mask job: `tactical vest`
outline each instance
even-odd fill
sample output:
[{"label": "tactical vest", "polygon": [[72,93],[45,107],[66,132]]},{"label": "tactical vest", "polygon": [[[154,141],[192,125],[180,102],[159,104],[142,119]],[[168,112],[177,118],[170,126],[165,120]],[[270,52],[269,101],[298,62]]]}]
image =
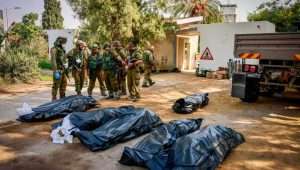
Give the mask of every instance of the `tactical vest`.
[{"label": "tactical vest", "polygon": [[143,61],[145,65],[151,65],[153,61],[153,56],[151,52],[149,51],[145,51],[143,54]]},{"label": "tactical vest", "polygon": [[129,61],[130,62],[138,60],[142,60],[142,57],[141,59],[142,54],[140,50],[136,50],[131,54],[130,54],[128,59]]},{"label": "tactical vest", "polygon": [[110,71],[116,71],[117,67],[117,63],[113,58],[112,54],[109,52],[104,52],[102,59],[102,63],[103,61],[102,66],[103,70]]},{"label": "tactical vest", "polygon": [[83,57],[83,49],[82,51],[78,51],[74,52],[70,59],[71,59],[71,65],[74,69],[75,68],[79,69],[83,67],[84,58]]},{"label": "tactical vest", "polygon": [[63,65],[64,63],[63,58],[65,54],[65,50],[63,48],[59,47],[55,47],[56,51],[56,56],[55,56],[57,68],[59,69],[63,69]]},{"label": "tactical vest", "polygon": [[102,67],[102,58],[99,53],[97,56],[92,56],[92,54],[89,58],[88,63],[89,63],[88,65],[89,69],[101,69]]}]

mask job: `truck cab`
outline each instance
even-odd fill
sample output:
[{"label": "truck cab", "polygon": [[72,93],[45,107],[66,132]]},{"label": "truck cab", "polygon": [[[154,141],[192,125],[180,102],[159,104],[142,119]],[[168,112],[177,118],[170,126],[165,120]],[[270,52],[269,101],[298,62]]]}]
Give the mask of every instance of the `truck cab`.
[{"label": "truck cab", "polygon": [[235,49],[234,54],[236,60],[241,60],[242,65],[240,69],[234,71],[232,79],[232,96],[239,98],[243,101],[248,102],[254,102],[263,94],[272,95],[275,93],[283,93],[286,89],[291,89],[296,92],[300,90],[300,33],[272,33],[270,34],[241,34],[235,35]]}]

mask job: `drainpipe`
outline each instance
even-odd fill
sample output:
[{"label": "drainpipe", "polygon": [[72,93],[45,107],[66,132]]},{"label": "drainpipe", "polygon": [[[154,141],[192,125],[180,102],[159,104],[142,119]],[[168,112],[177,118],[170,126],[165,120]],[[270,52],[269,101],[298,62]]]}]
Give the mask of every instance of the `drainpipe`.
[{"label": "drainpipe", "polygon": [[173,53],[173,64],[174,68],[173,68],[174,70],[177,66],[177,37],[175,32],[174,36],[175,40],[173,42],[173,46],[175,47]]}]

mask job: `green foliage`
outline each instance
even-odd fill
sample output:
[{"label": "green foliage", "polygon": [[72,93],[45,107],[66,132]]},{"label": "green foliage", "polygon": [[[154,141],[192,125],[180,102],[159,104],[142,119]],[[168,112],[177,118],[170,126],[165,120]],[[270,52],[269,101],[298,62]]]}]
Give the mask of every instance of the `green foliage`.
[{"label": "green foliage", "polygon": [[35,21],[38,19],[38,15],[33,13],[29,13],[23,17],[22,22],[16,24],[6,33],[7,37],[7,45],[4,50],[0,55],[0,78],[10,82],[16,82],[21,81],[25,82],[29,81],[34,78],[36,78],[39,72],[38,63],[39,59],[45,59],[48,55],[48,46],[46,41],[42,33],[41,28],[35,25]]},{"label": "green foliage", "polygon": [[5,39],[5,37],[4,32],[3,34],[0,30],[0,49],[2,46],[2,44]]},{"label": "green foliage", "polygon": [[167,32],[175,32],[179,30],[179,26],[177,24],[173,22],[165,22],[163,26],[166,33]]},{"label": "green foliage", "polygon": [[144,1],[138,0],[140,1],[136,1],[139,13],[139,20],[134,21],[134,27],[132,27],[133,39],[140,44],[143,45],[147,44],[152,41],[164,38],[165,36],[165,28],[166,28],[163,22],[163,18],[159,15],[159,5],[163,5],[154,2]]},{"label": "green foliage", "polygon": [[171,5],[170,12],[176,17],[189,17],[202,16],[203,18],[203,23],[215,23],[222,22],[222,14],[220,10],[220,2],[217,0],[188,0],[184,1],[180,0],[171,0]]},{"label": "green foliage", "polygon": [[80,38],[87,41],[91,43],[96,42],[101,42],[101,43],[109,41],[118,40],[125,42],[132,39],[137,40],[142,43],[159,39],[164,36],[163,24],[162,23],[162,18],[158,15],[157,11],[159,7],[164,5],[162,0],[157,1],[151,0],[144,1],[142,0],[118,0],[120,1],[112,0],[68,0],[74,10],[85,23],[81,30]]},{"label": "green foliage", "polygon": [[294,32],[299,31],[300,22],[299,17],[300,19],[300,3],[299,1],[295,2],[291,1],[286,2],[275,0],[273,0],[266,3],[262,3],[255,12],[251,13],[248,17],[249,22],[250,21],[269,21],[275,24],[276,26],[276,31],[281,32]]},{"label": "green foliage", "polygon": [[52,68],[51,62],[47,59],[41,59],[38,64],[39,68],[44,69],[51,70]]},{"label": "green foliage", "polygon": [[63,23],[64,19],[61,14],[61,12],[60,1],[56,0],[44,0],[44,8],[45,10],[42,15],[42,23],[43,29],[62,29],[63,27]]},{"label": "green foliage", "polygon": [[38,66],[38,61],[37,57],[32,51],[32,50],[26,47],[20,47],[18,48],[14,48],[6,49],[6,51],[5,52],[0,54],[0,77],[7,81],[14,82],[21,81],[26,82],[37,76],[39,71]]},{"label": "green foliage", "polygon": [[35,38],[42,35],[42,30],[39,26],[35,25],[35,21],[38,19],[38,15],[34,13],[29,13],[29,14],[24,15],[21,23],[16,23],[11,29],[8,33],[9,39],[11,40],[9,40],[12,46],[19,46],[19,45],[24,43],[28,43]]},{"label": "green foliage", "polygon": [[35,23],[38,19],[38,14],[36,13],[30,13],[25,15],[24,15],[22,19],[22,21],[24,24],[31,25],[35,25]]},{"label": "green foliage", "polygon": [[31,49],[35,56],[36,56],[40,59],[47,59],[48,57],[48,43],[44,37],[42,36],[36,36],[38,37],[34,37],[28,44],[23,44],[23,46],[27,46],[27,48]]}]

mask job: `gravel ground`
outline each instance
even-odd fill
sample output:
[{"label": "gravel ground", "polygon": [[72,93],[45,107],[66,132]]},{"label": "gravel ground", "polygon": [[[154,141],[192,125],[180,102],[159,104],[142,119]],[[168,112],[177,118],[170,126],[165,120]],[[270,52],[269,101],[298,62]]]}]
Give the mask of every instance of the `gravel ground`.
[{"label": "gravel ground", "polygon": [[[299,99],[290,100],[283,98],[261,98],[257,103],[251,104],[243,103],[238,99],[230,97],[230,82],[227,80],[215,80],[198,78],[191,74],[184,74],[171,73],[167,74],[158,74],[153,76],[157,83],[153,87],[142,90],[142,98],[138,103],[133,103],[124,98],[119,101],[113,101],[103,100],[97,97],[102,107],[127,105],[135,105],[143,107],[147,107],[157,112],[160,117],[165,121],[187,118],[201,118],[205,119],[205,125],[210,124],[218,124],[230,127],[244,134],[246,141],[231,153],[219,168],[222,170],[249,169],[258,170],[256,169],[269,170],[273,169],[296,170],[300,169],[300,104]],[[0,91],[0,121],[5,122],[0,125],[0,169],[29,169],[62,170],[101,169],[105,170],[112,169],[142,169],[135,167],[129,167],[121,165],[118,162],[124,146],[133,146],[141,137],[118,145],[105,151],[95,153],[91,152],[77,141],[73,144],[61,145],[52,144],[49,136],[50,132],[50,125],[55,122],[37,123],[29,124],[12,121],[6,122],[15,118],[15,108],[20,106],[25,101],[33,105],[38,105],[50,100],[50,83],[37,83],[20,87],[16,86]],[[210,102],[208,106],[189,115],[181,115],[173,113],[171,109],[172,104],[177,98],[182,97],[197,92],[210,92]],[[73,91],[69,91],[68,94],[73,94]],[[98,91],[95,95],[99,95]],[[9,119],[6,115],[10,115]]]}]

